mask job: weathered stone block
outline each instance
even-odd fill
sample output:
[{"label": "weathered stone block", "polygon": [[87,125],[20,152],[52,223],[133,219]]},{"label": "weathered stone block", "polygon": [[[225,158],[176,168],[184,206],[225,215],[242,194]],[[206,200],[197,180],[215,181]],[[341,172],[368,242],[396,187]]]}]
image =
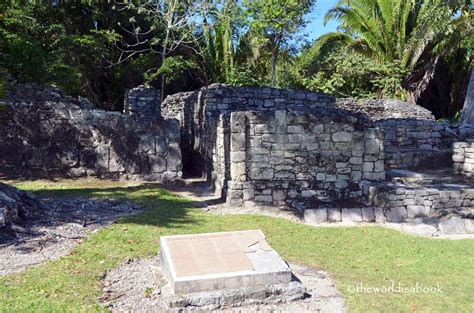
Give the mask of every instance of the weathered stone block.
[{"label": "weathered stone block", "polygon": [[329,208],[327,209],[328,213],[328,221],[333,222],[341,222],[342,218],[341,211],[341,209],[335,208]]},{"label": "weathered stone block", "polygon": [[304,212],[304,218],[307,223],[316,223],[327,222],[328,220],[327,209],[323,208],[319,209],[306,209]]},{"label": "weathered stone block", "polygon": [[374,222],[375,220],[374,208],[371,207],[361,208],[362,216],[362,220],[365,222]]},{"label": "weathered stone block", "polygon": [[391,208],[386,211],[386,217],[388,222],[403,222],[407,217],[407,212],[405,207],[389,207]]},{"label": "weathered stone block", "polygon": [[243,200],[245,201],[253,199],[255,195],[255,190],[253,189],[244,189],[243,192]]},{"label": "weathered stone block", "polygon": [[332,140],[336,142],[348,142],[352,141],[352,134],[347,132],[336,132],[332,134]]},{"label": "weathered stone block", "polygon": [[405,208],[407,208],[407,214],[408,218],[422,217],[426,217],[430,215],[430,208],[429,206],[417,205],[409,205]]},{"label": "weathered stone block", "polygon": [[286,195],[285,191],[281,190],[274,190],[272,194],[273,198],[273,200],[277,201],[281,201],[286,199]]},{"label": "weathered stone block", "polygon": [[231,162],[241,162],[245,161],[246,156],[246,152],[244,151],[238,151],[234,152],[231,152]]},{"label": "weathered stone block", "polygon": [[465,233],[465,220],[461,218],[456,216],[451,216],[453,217],[449,217],[442,221],[438,224],[439,229],[442,234],[461,234]]},{"label": "weathered stone block", "polygon": [[231,147],[232,151],[245,151],[246,147],[246,138],[244,133],[235,133],[231,134]]},{"label": "weathered stone block", "polygon": [[341,210],[342,216],[342,222],[351,223],[357,222],[361,222],[363,221],[361,209],[356,208],[352,208],[350,209],[343,209]]}]

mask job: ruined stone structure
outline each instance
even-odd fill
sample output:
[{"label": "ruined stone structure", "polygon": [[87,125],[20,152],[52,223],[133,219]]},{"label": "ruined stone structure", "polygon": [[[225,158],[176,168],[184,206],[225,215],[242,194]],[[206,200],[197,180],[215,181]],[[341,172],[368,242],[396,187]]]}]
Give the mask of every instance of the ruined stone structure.
[{"label": "ruined stone structure", "polygon": [[262,206],[288,207],[299,212],[312,222],[364,221],[368,222],[399,221],[411,218],[457,213],[459,219],[473,217],[474,189],[466,179],[453,173],[452,166],[469,177],[474,169],[474,147],[471,141],[452,143],[463,139],[446,123],[437,122],[429,111],[405,102],[385,100],[336,99],[325,94],[272,88],[234,87],[216,84],[191,92],[178,93],[169,97],[159,106],[159,91],[141,86],[132,90],[126,96],[124,114],[94,110],[88,101],[65,96],[54,90],[46,91],[19,84],[0,107],[0,173],[4,176],[64,177],[93,176],[123,179],[144,179],[160,181],[189,176],[204,178],[226,205],[247,207]]},{"label": "ruined stone structure", "polygon": [[326,95],[298,91],[262,88],[232,87],[221,85],[212,85],[197,91],[182,93],[168,97],[162,105],[163,116],[178,117],[181,127],[181,146],[185,171],[191,175],[203,175],[230,206],[277,206],[290,207],[303,213],[306,219],[313,222],[338,221],[366,222],[401,221],[411,218],[445,214],[456,211],[465,219],[472,214],[471,202],[474,198],[474,189],[457,179],[445,180],[437,173],[421,176],[415,172],[399,170],[417,168],[449,168],[451,164],[451,145],[455,137],[448,123],[437,122],[429,111],[405,102],[386,100],[335,99]]},{"label": "ruined stone structure", "polygon": [[435,167],[441,164],[444,166],[450,163],[451,155],[451,144],[453,139],[453,135],[447,131],[449,124],[435,121],[434,116],[427,110],[421,107],[397,100],[370,100],[348,99],[337,99],[337,107],[349,110],[367,115],[384,132],[385,164],[386,168],[405,168],[421,166],[427,167]]},{"label": "ruined stone structure", "polygon": [[0,177],[71,177],[92,176],[123,179],[168,180],[181,176],[181,155],[179,145],[179,126],[176,120],[164,120],[159,114],[159,109],[154,111],[139,108],[156,107],[159,96],[156,91],[142,88],[130,91],[127,103],[131,116],[93,109],[89,102],[62,95],[58,90],[46,89],[31,85],[12,84],[9,90],[10,94],[0,105]]},{"label": "ruined stone structure", "polygon": [[329,202],[342,199],[359,198],[362,194],[360,184],[362,180],[376,181],[384,179],[383,135],[363,118],[333,109],[318,110],[314,109],[300,109],[296,110],[277,110],[273,112],[235,112],[231,114],[230,125],[230,172],[227,192],[229,203],[233,205],[254,205],[258,204],[299,206],[301,201],[310,200]]},{"label": "ruined stone structure", "polygon": [[289,90],[264,88],[232,87],[216,84],[194,92],[177,94],[167,98],[162,105],[163,116],[177,116],[181,123],[183,160],[192,160],[192,166],[187,167],[184,162],[184,169],[192,167],[194,175],[203,175],[231,205],[255,205],[262,204],[299,206],[310,200],[325,202],[362,196],[360,184],[363,180],[377,181],[384,179],[383,134],[364,116],[335,108],[335,98],[323,94]]},{"label": "ruined stone structure", "polygon": [[136,88],[129,90],[124,100],[124,111],[125,115],[144,121],[150,121],[156,117],[161,116],[160,95],[160,91],[152,88],[148,87],[142,85]]},{"label": "ruined stone structure", "polygon": [[468,177],[474,177],[474,142],[470,141],[464,142],[457,142],[453,143],[453,157],[452,155],[453,162],[453,168],[456,173],[460,173]]}]

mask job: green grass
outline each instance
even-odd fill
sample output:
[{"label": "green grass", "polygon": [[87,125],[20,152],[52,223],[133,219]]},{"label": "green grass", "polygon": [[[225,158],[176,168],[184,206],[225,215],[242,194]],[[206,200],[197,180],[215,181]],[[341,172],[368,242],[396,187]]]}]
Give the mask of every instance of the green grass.
[{"label": "green grass", "polygon": [[[194,204],[189,200],[177,197],[152,185],[131,186],[120,183],[93,181],[60,181],[56,182],[23,182],[16,185],[39,193],[59,195],[80,195],[123,198],[136,202],[149,208],[148,212],[123,219],[117,223],[92,235],[71,254],[60,259],[28,270],[22,273],[0,278],[0,312],[29,312],[34,311],[55,312],[62,311],[87,312],[103,310],[97,300],[101,293],[99,281],[106,271],[115,267],[125,260],[156,255],[159,249],[159,237],[163,235],[253,229],[262,229],[273,247],[287,260],[326,270],[331,274],[339,289],[346,297],[349,310],[355,312],[474,312],[474,240],[435,240],[417,237],[380,227],[360,227],[316,228],[282,219],[249,215],[214,216],[193,208]],[[442,289],[442,293],[355,293],[349,291],[359,284],[369,287],[381,287],[390,285],[392,281],[407,286],[415,286],[417,282],[423,286],[435,286],[439,283]]]}]

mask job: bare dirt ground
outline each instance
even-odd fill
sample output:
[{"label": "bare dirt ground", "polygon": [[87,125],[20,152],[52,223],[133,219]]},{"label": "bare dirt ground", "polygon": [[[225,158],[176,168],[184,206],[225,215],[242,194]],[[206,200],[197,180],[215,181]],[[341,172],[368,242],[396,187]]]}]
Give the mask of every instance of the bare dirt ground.
[{"label": "bare dirt ground", "polygon": [[[151,259],[145,259],[127,262],[108,273],[102,282],[104,294],[100,297],[105,306],[115,312],[156,312],[164,310],[160,303],[160,288],[166,284],[166,280],[162,274],[158,257]],[[292,272],[303,284],[307,290],[307,295],[304,299],[285,303],[247,306],[212,310],[214,312],[335,312],[346,312],[345,300],[337,289],[328,273],[296,264],[290,264]],[[190,307],[183,310],[174,309],[180,312],[206,311],[210,308]]]},{"label": "bare dirt ground", "polygon": [[20,226],[13,225],[9,232],[0,233],[0,276],[22,271],[29,267],[48,261],[57,259],[68,254],[90,234],[112,223],[119,217],[144,211],[134,204],[128,202],[113,200],[79,198],[62,198],[54,199],[50,198],[42,199],[48,208],[41,217]]}]

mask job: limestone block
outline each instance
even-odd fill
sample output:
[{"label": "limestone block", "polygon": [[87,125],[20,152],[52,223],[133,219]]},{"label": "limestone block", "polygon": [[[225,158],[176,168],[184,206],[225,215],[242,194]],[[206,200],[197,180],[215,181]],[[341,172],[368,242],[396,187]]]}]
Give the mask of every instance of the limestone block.
[{"label": "limestone block", "polygon": [[336,132],[332,134],[332,140],[335,142],[351,142],[352,140],[352,134],[347,132]]},{"label": "limestone block", "polygon": [[271,195],[257,195],[259,196],[255,196],[254,199],[256,202],[271,203],[272,203],[273,199]]},{"label": "limestone block", "polygon": [[375,222],[379,223],[383,223],[387,221],[386,217],[382,208],[376,207],[374,209],[374,214]]},{"label": "limestone block", "polygon": [[472,219],[465,219],[465,229],[466,233],[470,234],[474,234],[474,220]]},{"label": "limestone block", "polygon": [[343,180],[338,180],[340,181],[335,182],[335,187],[340,190],[345,189],[349,186],[348,185],[347,181]]},{"label": "limestone block", "polygon": [[234,152],[231,152],[231,162],[241,162],[245,161],[246,156],[246,152],[242,151],[238,151]]},{"label": "limestone block", "polygon": [[407,208],[407,214],[408,218],[422,217],[426,217],[430,215],[430,208],[429,206],[417,205],[409,205],[405,208]]},{"label": "limestone block", "polygon": [[261,180],[269,180],[273,179],[274,175],[274,173],[273,169],[269,168],[252,168],[251,171],[251,177],[252,179]]},{"label": "limestone block", "polygon": [[233,112],[231,115],[230,122],[231,132],[236,133],[245,133],[246,118],[244,113],[242,112]]},{"label": "limestone block", "polygon": [[246,175],[246,163],[244,162],[234,162],[236,163],[231,163],[231,174],[233,179],[237,179],[244,175]]},{"label": "limestone block", "polygon": [[277,179],[295,179],[296,177],[296,176],[293,172],[287,171],[277,171],[276,173],[275,171],[274,178]]},{"label": "limestone block", "polygon": [[384,162],[383,160],[379,160],[374,163],[374,172],[379,173],[383,171],[384,171]]},{"label": "limestone block", "polygon": [[461,218],[456,216],[452,216],[442,221],[438,224],[439,229],[442,234],[461,234],[465,233],[465,220]]},{"label": "limestone block", "polygon": [[316,176],[316,180],[320,181],[324,181],[326,179],[326,175],[323,173],[317,173]]},{"label": "limestone block", "polygon": [[246,140],[245,133],[235,133],[231,134],[231,147],[232,151],[245,151],[246,147]]},{"label": "limestone block", "polygon": [[302,134],[303,130],[301,126],[292,125],[288,125],[290,126],[287,126],[287,132],[290,134]]},{"label": "limestone block", "polygon": [[272,192],[273,200],[278,201],[280,201],[285,200],[286,196],[286,195],[285,191],[281,190],[275,190]]},{"label": "limestone block", "polygon": [[262,134],[275,132],[275,130],[273,126],[268,124],[258,124],[256,125],[255,126],[255,133],[258,134]]},{"label": "limestone block", "polygon": [[328,213],[328,221],[333,222],[341,222],[342,218],[341,211],[341,209],[335,208],[329,208],[327,209]]},{"label": "limestone block", "polygon": [[349,163],[352,164],[357,165],[361,165],[363,162],[362,158],[360,157],[352,157],[349,159]]},{"label": "limestone block", "polygon": [[370,207],[365,207],[361,209],[362,215],[362,220],[365,222],[374,222],[375,220],[374,208]]},{"label": "limestone block", "polygon": [[255,190],[253,189],[244,189],[243,192],[243,199],[244,201],[251,200],[254,198],[255,194]]},{"label": "limestone block", "polygon": [[366,153],[371,154],[378,154],[380,151],[380,143],[378,139],[366,139],[365,142],[365,147]]},{"label": "limestone block", "polygon": [[291,143],[298,143],[302,142],[303,138],[304,137],[300,134],[289,134],[288,137],[288,142]]},{"label": "limestone block", "polygon": [[327,222],[328,220],[328,216],[327,209],[323,208],[319,208],[321,209],[308,209],[304,210],[304,218],[307,223],[316,223]]},{"label": "limestone block", "polygon": [[359,171],[352,171],[351,174],[351,181],[354,182],[359,182],[362,178],[362,173]]},{"label": "limestone block", "polygon": [[312,190],[304,190],[301,192],[301,196],[305,198],[312,197],[316,195],[317,193],[316,191]]},{"label": "limestone block", "polygon": [[343,209],[341,210],[342,222],[352,223],[357,222],[361,222],[363,221],[361,209],[357,208],[352,208],[348,209]]},{"label": "limestone block", "polygon": [[362,166],[362,171],[365,173],[369,173],[374,171],[374,162],[364,162]]},{"label": "limestone block", "polygon": [[404,221],[407,217],[407,212],[405,207],[390,207],[390,209],[386,211],[386,217],[388,222],[400,222]]}]

